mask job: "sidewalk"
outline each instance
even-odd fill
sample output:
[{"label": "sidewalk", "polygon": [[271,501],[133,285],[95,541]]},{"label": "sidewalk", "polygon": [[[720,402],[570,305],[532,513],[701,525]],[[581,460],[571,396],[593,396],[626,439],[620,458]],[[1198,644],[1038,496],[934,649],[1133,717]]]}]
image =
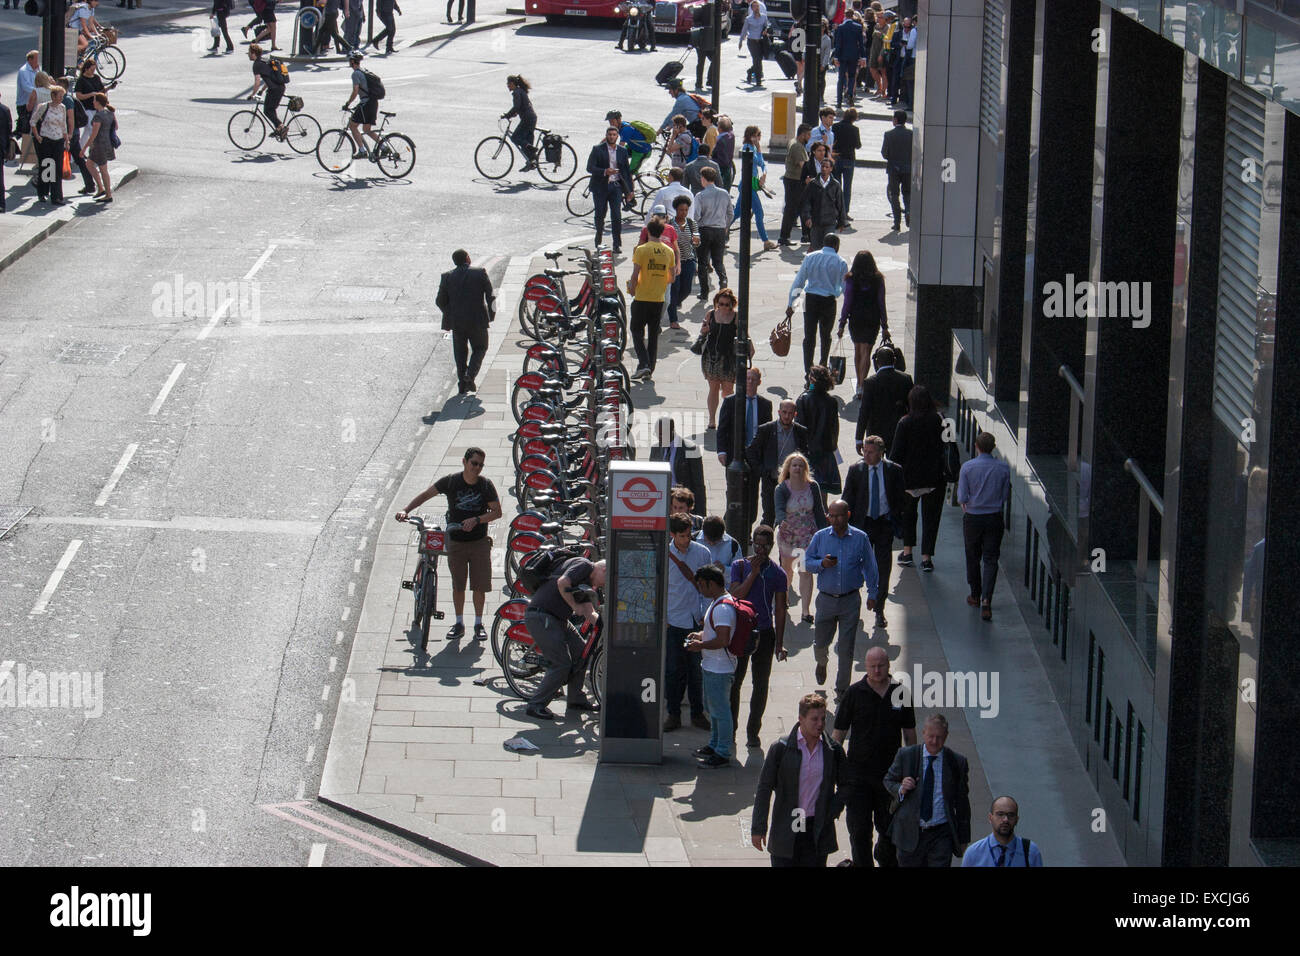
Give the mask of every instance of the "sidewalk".
[{"label": "sidewalk", "polygon": [[[665,736],[665,760],[659,767],[611,767],[598,765],[598,723],[567,719],[540,728],[504,685],[487,642],[441,640],[452,620],[449,588],[439,589],[448,620],[433,623],[428,658],[422,658],[409,631],[411,603],[398,581],[410,576],[414,556],[409,529],[392,521],[390,514],[440,475],[460,470],[463,448],[476,444],[487,451],[487,473],[502,493],[507,520],[512,514],[509,434],[516,428],[508,406],[509,385],[520,372],[521,356],[515,313],[521,281],[546,263],[513,260],[499,294],[499,310],[478,395],[450,399],[426,436],[380,524],[374,566],[347,673],[356,699],[341,701],[321,787],[320,799],[489,863],[559,865],[769,865],[769,857],[751,847],[749,831],[753,795],[766,746],[795,726],[798,698],[814,689],[811,627],[793,623],[785,630],[789,661],[774,664],[760,750],[741,751],[731,769],[699,770],[690,752],[707,742],[707,731],[686,727]],[[991,628],[966,606],[959,510],[945,508],[934,575],[894,568],[886,632],[862,632],[856,646],[857,680],[867,648],[878,642],[889,650],[894,671],[994,670],[1000,677],[1000,713],[986,720],[975,708],[945,710],[952,727],[948,745],[970,758],[973,837],[987,834],[986,809],[993,795],[1009,791],[1021,801],[1022,832],[1033,837],[1051,865],[1121,865],[1113,837],[1089,832],[1090,809],[1099,803],[1076,754],[1012,595],[999,584]],[[674,414],[704,449],[709,512],[721,512],[726,486],[703,411],[707,392],[697,357],[688,351],[705,309],[692,298],[683,333],[664,331],[655,382],[633,386],[634,404],[653,415]],[[775,401],[800,390],[802,318],[796,316],[794,345],[787,359],[775,358],[766,341],[780,315],[802,253],[785,250],[754,256],[749,317],[764,394]],[[871,170],[856,184],[858,229],[845,232],[842,253],[847,260],[864,247],[872,251],[886,276],[894,341],[914,353],[904,319],[906,271],[902,242],[880,218],[883,175]],[[857,459],[852,444],[858,403],[849,401],[840,424],[844,468]],[[518,732],[543,749],[523,757],[501,746]],[[842,817],[834,864],[848,856],[848,834]],[[507,525],[495,525],[498,570]],[[842,402],[853,398],[848,381],[836,391]],[[742,694],[741,723],[749,711],[747,689]],[[491,598],[485,620],[489,627],[498,598]],[[733,234],[730,279],[736,280]],[[623,259],[619,281],[631,271]]]},{"label": "sidewalk", "polygon": [[[60,207],[37,205],[34,191],[28,184],[28,174],[32,167],[29,163],[20,174],[15,166],[5,164],[6,203],[8,211],[0,216],[0,272],[36,245],[69,223],[83,217],[97,215],[101,210],[112,209],[110,205],[92,202],[91,197],[76,195],[81,186],[81,179],[74,166],[74,178],[63,182],[66,206]],[[138,170],[134,165],[113,161],[109,167],[114,193],[137,176]]]}]

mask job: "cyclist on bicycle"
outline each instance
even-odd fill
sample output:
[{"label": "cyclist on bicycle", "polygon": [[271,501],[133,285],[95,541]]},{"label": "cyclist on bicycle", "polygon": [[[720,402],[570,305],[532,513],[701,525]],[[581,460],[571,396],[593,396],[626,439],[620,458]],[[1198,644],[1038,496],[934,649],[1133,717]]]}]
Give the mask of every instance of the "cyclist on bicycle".
[{"label": "cyclist on bicycle", "polygon": [[630,169],[634,175],[642,161],[651,153],[653,146],[643,131],[638,129],[633,123],[623,123],[621,111],[612,110],[607,113],[605,118],[611,127],[618,129],[621,141],[628,151]]},{"label": "cyclist on bicycle", "polygon": [[254,81],[249,100],[255,100],[262,85],[267,89],[262,108],[263,112],[271,122],[276,136],[282,139],[287,129],[278,117],[278,107],[285,90],[286,82],[278,69],[267,60],[262,58],[263,50],[259,44],[254,43],[249,47],[248,57],[251,62]]},{"label": "cyclist on bicycle", "polygon": [[79,56],[84,52],[90,40],[101,31],[101,27],[94,15],[99,0],[87,0],[72,5],[65,20],[65,27],[77,30],[77,47]]},{"label": "cyclist on bicycle", "polygon": [[526,162],[521,171],[525,172],[537,168],[536,151],[532,141],[537,127],[537,117],[529,98],[530,85],[521,75],[511,75],[506,78],[507,86],[511,93],[513,101],[512,108],[501,116],[502,120],[518,116],[519,124],[511,135],[512,140],[525,156]]},{"label": "cyclist on bicycle", "polygon": [[369,136],[377,146],[381,138],[373,131],[373,124],[377,121],[379,100],[370,96],[369,83],[365,71],[360,67],[364,56],[355,49],[349,56],[349,63],[352,69],[353,90],[342,108],[346,110],[350,108],[354,98],[359,98],[358,105],[352,113],[349,123],[349,130],[357,150],[353,158],[371,157],[365,146],[364,136]]}]

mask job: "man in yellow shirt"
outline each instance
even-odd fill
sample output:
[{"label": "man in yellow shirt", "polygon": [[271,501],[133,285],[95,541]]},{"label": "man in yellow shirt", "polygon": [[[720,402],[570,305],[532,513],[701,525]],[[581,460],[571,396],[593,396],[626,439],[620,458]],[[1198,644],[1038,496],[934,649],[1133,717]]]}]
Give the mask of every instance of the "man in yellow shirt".
[{"label": "man in yellow shirt", "polygon": [[633,273],[627,284],[627,291],[632,297],[630,329],[639,366],[631,377],[640,380],[650,380],[656,363],[658,338],[666,294],[670,284],[678,273],[677,252],[661,241],[664,223],[653,217],[647,225],[648,241],[637,247],[633,254]]}]

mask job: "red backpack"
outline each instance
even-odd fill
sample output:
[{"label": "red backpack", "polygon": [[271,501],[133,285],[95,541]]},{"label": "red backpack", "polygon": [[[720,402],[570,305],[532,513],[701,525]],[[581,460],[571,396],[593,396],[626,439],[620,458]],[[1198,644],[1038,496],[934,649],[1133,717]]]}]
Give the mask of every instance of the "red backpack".
[{"label": "red backpack", "polygon": [[[750,602],[725,595],[722,600],[733,607],[736,615],[736,623],[725,650],[732,656],[737,657],[752,653],[756,619],[754,608]],[[710,612],[710,624],[712,627],[712,606]]]}]

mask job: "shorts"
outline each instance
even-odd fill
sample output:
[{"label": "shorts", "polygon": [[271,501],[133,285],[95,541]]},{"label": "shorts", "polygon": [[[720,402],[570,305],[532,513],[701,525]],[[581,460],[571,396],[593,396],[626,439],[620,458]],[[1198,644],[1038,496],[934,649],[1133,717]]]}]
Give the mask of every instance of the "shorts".
[{"label": "shorts", "polygon": [[362,125],[372,125],[376,123],[378,112],[378,101],[372,99],[358,105],[354,110],[351,116],[351,122]]},{"label": "shorts", "polygon": [[491,590],[492,573],[491,556],[493,542],[489,535],[474,541],[456,541],[448,538],[445,544],[445,553],[452,580],[452,591],[464,592],[468,578],[471,590],[475,592],[486,592]]}]

